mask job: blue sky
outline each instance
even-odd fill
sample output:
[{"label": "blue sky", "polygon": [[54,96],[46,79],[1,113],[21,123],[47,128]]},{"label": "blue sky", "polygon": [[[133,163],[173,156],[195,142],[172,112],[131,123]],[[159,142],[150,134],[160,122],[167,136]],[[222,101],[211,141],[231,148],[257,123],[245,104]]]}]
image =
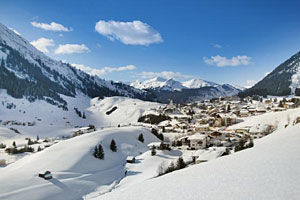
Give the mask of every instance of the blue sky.
[{"label": "blue sky", "polygon": [[101,0],[73,1],[53,0],[49,1],[31,0],[1,0],[0,22],[7,26],[16,30],[25,38],[37,46],[49,56],[59,60],[64,60],[101,77],[107,79],[124,81],[143,80],[159,75],[168,78],[173,77],[180,80],[186,80],[192,78],[199,78],[220,83],[227,83],[245,86],[259,80],[285,60],[300,50],[300,1],[275,1],[251,0],[247,1],[235,0],[180,1],[160,0],[155,1],[133,0],[128,1],[120,0]]}]

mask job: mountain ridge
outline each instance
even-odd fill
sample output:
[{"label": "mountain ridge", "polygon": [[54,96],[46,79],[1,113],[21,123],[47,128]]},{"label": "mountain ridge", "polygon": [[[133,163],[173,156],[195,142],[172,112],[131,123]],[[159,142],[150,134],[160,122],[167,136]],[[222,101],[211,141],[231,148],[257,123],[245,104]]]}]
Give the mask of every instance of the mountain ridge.
[{"label": "mountain ridge", "polygon": [[264,96],[268,95],[277,96],[282,96],[293,95],[300,96],[300,52],[293,55],[278,66],[270,73],[252,87],[238,94],[242,97],[254,95],[260,95]]}]

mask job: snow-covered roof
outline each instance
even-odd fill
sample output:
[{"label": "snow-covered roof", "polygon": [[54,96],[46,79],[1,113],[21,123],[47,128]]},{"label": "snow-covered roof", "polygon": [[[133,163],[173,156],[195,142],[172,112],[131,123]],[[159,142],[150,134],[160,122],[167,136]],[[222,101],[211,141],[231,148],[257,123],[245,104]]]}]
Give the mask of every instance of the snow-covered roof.
[{"label": "snow-covered roof", "polygon": [[204,140],[207,136],[207,135],[199,133],[197,133],[188,137],[189,140]]}]

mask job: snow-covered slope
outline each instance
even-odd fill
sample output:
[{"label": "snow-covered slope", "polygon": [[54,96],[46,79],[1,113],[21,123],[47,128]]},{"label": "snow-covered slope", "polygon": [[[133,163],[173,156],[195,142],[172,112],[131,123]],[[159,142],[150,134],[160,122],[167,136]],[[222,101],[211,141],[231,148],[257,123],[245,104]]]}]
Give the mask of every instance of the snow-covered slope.
[{"label": "snow-covered slope", "polygon": [[[0,180],[1,184],[0,191],[0,199],[11,200],[22,200],[26,199],[35,200],[64,200],[68,199],[72,200],[81,199],[85,195],[96,190],[100,192],[108,185],[123,178],[126,170],[124,166],[127,156],[136,156],[148,150],[147,143],[156,142],[159,140],[147,129],[139,127],[126,127],[115,129],[107,129],[69,139],[58,143],[40,152],[29,155],[4,168],[0,168]],[[94,146],[102,143],[106,159],[102,160],[93,157]],[[50,170],[55,178],[48,181],[38,177],[38,173],[47,171],[45,170]],[[113,138],[116,142],[118,152],[112,152],[109,147],[110,143]],[[137,140],[139,133],[143,133],[145,141],[144,144]]]},{"label": "snow-covered slope", "polygon": [[[42,137],[40,138],[62,136],[69,136],[79,129],[74,127],[93,125],[99,128],[104,127],[128,124],[136,124],[139,117],[143,115],[144,112],[162,105],[162,104],[150,102],[124,97],[107,97],[103,99],[96,98],[92,99],[84,95],[78,95],[74,98],[65,96],[63,97],[68,101],[67,112],[57,107],[40,100],[34,102],[30,102],[26,99],[16,99],[6,94],[6,92],[0,89],[0,108],[1,112],[0,121],[0,125],[3,129],[0,132],[1,143],[5,141],[9,144],[14,140],[23,139],[29,137],[35,138],[37,136]],[[74,108],[77,108],[80,112],[85,114],[86,118],[79,117],[76,113]],[[109,115],[105,114],[109,111],[116,105],[117,109]],[[21,123],[20,125],[4,124],[7,122],[16,122]],[[29,122],[35,125],[33,126],[23,126],[22,124]],[[19,134],[14,133],[10,128],[16,129],[21,133]],[[12,107],[9,109],[6,107]]]},{"label": "snow-covered slope", "polygon": [[199,88],[207,86],[211,86],[215,87],[219,85],[219,84],[213,82],[207,81],[200,79],[191,79],[191,80],[183,82],[182,85],[186,87],[187,88]]},{"label": "snow-covered slope", "polygon": [[187,87],[185,87],[178,81],[173,80],[175,79],[166,79],[159,77],[155,77],[155,78],[148,80],[147,80],[143,82],[137,81],[130,83],[131,86],[140,89],[150,89],[148,88],[154,89],[158,89],[171,91],[176,90],[180,90]]},{"label": "snow-covered slope", "polygon": [[161,199],[196,200],[203,199],[207,200],[226,199],[236,200],[245,199],[262,199],[277,200],[288,199],[295,200],[299,199],[300,193],[299,187],[300,171],[300,161],[299,156],[300,148],[299,144],[300,140],[300,124],[281,129],[255,142],[254,148],[249,149],[205,163],[192,166],[188,168],[168,174],[159,178],[151,179],[124,189],[117,190],[94,199],[99,199],[103,200],[107,199],[112,200],[129,199],[133,200],[137,199]]},{"label": "snow-covered slope", "polygon": [[[129,124],[136,124],[139,117],[142,116],[145,111],[148,111],[153,108],[157,108],[163,104],[161,104],[152,102],[148,102],[137,99],[133,99],[125,97],[109,97],[102,100],[97,98],[91,99],[91,106],[87,110],[91,113],[91,117],[95,123],[100,122],[102,126],[113,126]],[[116,110],[109,114],[106,113],[110,111],[116,106]]]}]

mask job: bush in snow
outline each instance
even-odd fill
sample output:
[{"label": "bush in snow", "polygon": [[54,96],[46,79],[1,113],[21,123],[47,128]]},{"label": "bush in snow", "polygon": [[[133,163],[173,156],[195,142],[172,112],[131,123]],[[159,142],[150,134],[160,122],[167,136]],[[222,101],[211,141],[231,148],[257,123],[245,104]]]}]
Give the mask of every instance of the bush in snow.
[{"label": "bush in snow", "polygon": [[110,149],[114,152],[117,152],[117,147],[115,142],[113,138],[110,145]]},{"label": "bush in snow", "polygon": [[141,133],[138,138],[139,141],[143,143],[144,142],[144,138],[142,133]]}]

